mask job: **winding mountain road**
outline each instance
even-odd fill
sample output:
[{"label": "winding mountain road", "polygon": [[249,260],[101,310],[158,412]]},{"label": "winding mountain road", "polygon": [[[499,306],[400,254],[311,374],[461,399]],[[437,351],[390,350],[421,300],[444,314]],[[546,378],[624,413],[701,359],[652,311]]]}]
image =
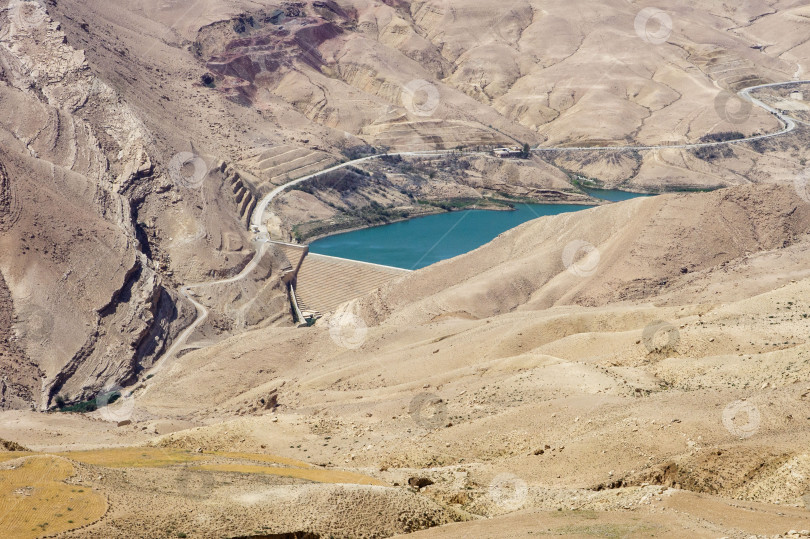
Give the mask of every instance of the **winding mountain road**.
[{"label": "winding mountain road", "polygon": [[[187,340],[208,317],[208,309],[203,305],[194,299],[192,290],[239,281],[251,273],[259,263],[270,244],[269,235],[262,225],[265,212],[274,199],[288,189],[324,174],[386,156],[429,156],[453,154],[457,150],[430,150],[377,154],[345,162],[324,170],[291,181],[275,188],[265,195],[255,207],[250,219],[251,228],[255,234],[256,252],[251,260],[239,274],[231,278],[203,283],[185,285],[179,289],[180,294],[194,306],[197,312],[195,319],[177,338],[171,346],[146,373],[153,374],[161,370],[172,357],[181,350]],[[810,123],[793,118],[750,95],[753,90],[797,84],[810,84],[810,79],[759,85],[746,88],[737,93],[740,97],[776,116],[784,124],[779,132],[725,141],[674,145],[605,146],[601,147],[562,147],[534,148],[530,151],[539,153],[550,152],[621,151],[631,151],[665,149],[692,149],[742,143],[777,137],[793,131],[798,123],[810,125]],[[491,156],[484,152],[465,152],[465,155],[476,155]]]},{"label": "winding mountain road", "polygon": [[269,246],[267,241],[262,240],[258,242],[258,247],[254,256],[238,275],[230,278],[202,283],[192,284],[183,286],[179,289],[179,293],[186,299],[193,304],[197,312],[195,319],[178,337],[171,346],[161,357],[147,372],[147,374],[154,374],[162,368],[165,361],[174,356],[180,349],[195,330],[207,319],[209,312],[205,306],[194,299],[194,293],[190,290],[236,282],[244,278],[255,269]]},{"label": "winding mountain road", "polygon": [[800,80],[787,82],[766,84],[749,87],[739,91],[737,95],[754,105],[759,107],[774,115],[782,122],[783,126],[781,130],[777,132],[725,141],[671,145],[602,146],[598,147],[538,147],[531,150],[539,153],[548,152],[619,151],[631,151],[665,149],[692,149],[742,143],[771,138],[783,135],[792,131],[796,128],[796,123],[810,125],[810,123],[795,119],[772,107],[750,95],[751,91],[766,88],[777,87],[796,84],[809,84],[810,80]]}]

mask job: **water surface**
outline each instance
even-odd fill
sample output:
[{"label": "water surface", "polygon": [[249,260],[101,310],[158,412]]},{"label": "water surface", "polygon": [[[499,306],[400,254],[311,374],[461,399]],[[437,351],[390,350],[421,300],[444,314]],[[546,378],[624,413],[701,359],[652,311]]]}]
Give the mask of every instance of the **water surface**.
[{"label": "water surface", "polygon": [[[553,204],[515,204],[515,211],[467,210],[425,216],[395,223],[338,234],[314,241],[310,246],[310,252],[408,269],[417,269],[473,250],[490,241],[503,232],[535,218],[583,210],[592,206]],[[592,196],[609,200],[624,200],[644,195],[619,191],[589,190]]]}]

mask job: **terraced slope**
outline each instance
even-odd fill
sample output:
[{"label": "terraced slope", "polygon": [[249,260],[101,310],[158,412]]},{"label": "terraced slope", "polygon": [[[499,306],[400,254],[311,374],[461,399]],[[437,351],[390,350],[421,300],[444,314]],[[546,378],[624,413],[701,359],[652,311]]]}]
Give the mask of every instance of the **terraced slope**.
[{"label": "terraced slope", "polygon": [[514,144],[514,140],[510,138],[471,122],[465,121],[425,120],[379,123],[365,127],[362,134],[364,138],[369,140],[373,145],[388,147],[393,149],[417,151],[439,149],[450,149],[458,147],[495,146]]},{"label": "terraced slope", "polygon": [[308,250],[308,246],[299,246],[291,244],[275,243],[276,246],[282,251],[290,265],[288,270],[293,271],[298,269],[303,259],[307,256]]},{"label": "terraced slope", "polygon": [[298,273],[296,289],[301,309],[323,313],[331,312],[341,304],[366,294],[394,279],[410,273],[406,270],[310,253],[304,260]]},{"label": "terraced slope", "polygon": [[237,208],[240,221],[247,227],[253,210],[258,202],[255,186],[251,185],[250,180],[245,178],[244,174],[230,168],[226,173],[227,174],[225,179],[233,201]]},{"label": "terraced slope", "polygon": [[304,147],[297,147],[289,145],[278,145],[270,147],[252,150],[240,164],[255,174],[260,182],[256,187],[266,189],[327,168],[335,164],[337,159],[325,152],[314,150]]}]

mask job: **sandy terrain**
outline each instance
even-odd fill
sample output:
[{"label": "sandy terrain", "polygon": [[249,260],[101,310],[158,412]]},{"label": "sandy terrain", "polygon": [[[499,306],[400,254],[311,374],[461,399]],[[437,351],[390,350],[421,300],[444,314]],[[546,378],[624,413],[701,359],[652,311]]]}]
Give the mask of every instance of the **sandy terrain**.
[{"label": "sandy terrain", "polygon": [[[809,527],[804,512],[810,462],[803,423],[808,416],[806,233],[810,208],[791,188],[761,187],[723,190],[708,195],[665,195],[532,222],[501,236],[488,247],[417,272],[352,307],[369,327],[359,348],[347,349],[331,335],[328,324],[312,329],[263,328],[181,356],[125,401],[126,416],[115,416],[115,409],[70,419],[20,412],[0,433],[33,450],[88,449],[88,437],[98,446],[128,445],[139,439],[164,451],[184,450],[208,460],[219,452],[243,452],[254,463],[260,454],[292,458],[320,469],[360,473],[384,484],[392,504],[432,503],[428,521],[396,529],[401,532],[453,521],[505,515],[483,522],[439,528],[447,535],[475,533],[499,537],[502,525],[516,536],[546,530],[548,533],[586,534],[600,532],[666,536],[777,534]],[[160,503],[166,475],[154,476],[163,464],[118,462],[116,457],[99,466],[135,466],[128,484],[153,481],[156,499],[114,488],[134,509],[144,508],[155,518],[148,524],[130,513],[111,513],[85,531],[93,536],[113,526],[158,526],[207,537],[210,530],[180,528],[181,505]],[[264,476],[250,463],[205,466],[199,479],[235,487],[204,487],[207,495],[180,494],[196,515],[216,499],[218,511],[239,515],[243,496],[232,489],[259,494]],[[356,534],[394,532],[370,521],[347,532],[334,519],[328,524],[299,516],[251,515],[275,529]],[[564,244],[576,236],[598,248],[599,260],[566,259]],[[689,242],[672,216],[688,213],[692,234],[713,233]],[[91,484],[110,496],[117,476],[106,472]],[[432,481],[413,498],[412,477]],[[253,524],[228,516],[231,533]],[[110,418],[127,417],[133,424],[117,428]],[[367,502],[346,502],[348,508],[365,508]],[[168,464],[181,474],[186,464]],[[347,492],[326,494],[352,500]]]},{"label": "sandy terrain", "polygon": [[[385,537],[416,532],[425,536],[523,537],[528,535],[714,537],[809,536],[810,470],[807,422],[810,418],[810,193],[807,188],[810,84],[756,90],[755,97],[797,119],[796,129],[780,137],[710,147],[596,151],[590,146],[661,145],[722,141],[781,130],[785,120],[735,93],[754,84],[808,79],[810,10],[794,1],[670,2],[662,13],[646,3],[521,0],[508,6],[476,1],[309,2],[136,0],[0,1],[0,497],[1,537]],[[285,191],[268,209],[269,235],[287,240],[356,225],[362,212],[415,212],[422,201],[495,200],[506,197],[549,202],[590,203],[578,185],[677,192],[531,221],[460,257],[406,275],[303,328],[293,324],[284,278],[290,268],[279,247],[256,252],[265,231],[249,230],[256,203],[279,185],[370,153],[458,148],[466,154],[367,161],[362,167]],[[538,147],[589,146],[588,150],[533,154],[527,160],[486,158],[472,152],[525,143]]]}]

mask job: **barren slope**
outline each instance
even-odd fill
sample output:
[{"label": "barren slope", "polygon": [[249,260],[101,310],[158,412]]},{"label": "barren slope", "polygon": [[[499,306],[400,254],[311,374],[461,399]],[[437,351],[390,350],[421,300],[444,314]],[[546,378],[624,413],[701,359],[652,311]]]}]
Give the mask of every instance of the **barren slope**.
[{"label": "barren slope", "polygon": [[[276,186],[351,158],[396,149],[484,149],[505,144],[601,146],[727,140],[781,129],[776,115],[746,106],[734,92],[757,83],[807,79],[809,11],[797,1],[671,2],[663,14],[642,3],[522,0],[506,5],[469,0],[275,2],[267,1],[61,0],[54,2],[0,0],[0,435],[45,456],[2,442],[0,473],[8,489],[0,522],[22,523],[9,508],[34,506],[53,492],[88,500],[83,523],[60,509],[29,523],[32,536],[66,530],[70,537],[187,535],[192,536],[388,536],[459,522],[429,533],[448,536],[547,533],[578,535],[746,536],[809,528],[810,456],[807,451],[810,384],[810,302],[807,84],[756,91],[755,96],[805,122],[783,137],[713,147],[537,153],[528,161],[499,160],[474,154],[382,161],[284,193],[268,213],[273,235],[286,238],[306,224],[312,237],[377,204],[385,211],[414,211],[421,200],[489,200],[502,196],[571,202],[589,201],[570,180],[654,191],[735,186],[709,193],[662,195],[529,222],[473,252],[400,278],[308,328],[292,328],[283,276],[291,265],[281,249],[268,248],[248,267],[258,243],[248,224],[258,200]],[[114,384],[126,385],[117,402],[87,414],[38,413],[57,402],[108,399]],[[183,331],[183,346],[166,355]]]},{"label": "barren slope", "polygon": [[[540,518],[550,530],[574,534],[609,528],[643,536],[654,530],[667,535],[773,533],[806,527],[806,518],[787,506],[804,507],[810,473],[807,453],[808,327],[808,205],[792,189],[766,186],[728,189],[709,194],[668,195],[530,222],[472,253],[417,272],[348,308],[365,322],[358,325],[345,318],[337,333],[325,322],[308,329],[266,328],[184,355],[135,393],[132,428],[175,423],[158,444],[192,450],[268,452],[336,469],[363,471],[392,486],[422,476],[434,482],[418,492],[439,504],[468,514],[490,516],[527,510],[504,519],[448,531],[500,534],[500,526],[525,526],[524,520]],[[599,260],[574,257],[563,260],[564,245],[577,238],[598,248]],[[36,448],[50,444],[50,437],[7,429],[0,434]],[[176,431],[185,420],[201,428]]]}]

